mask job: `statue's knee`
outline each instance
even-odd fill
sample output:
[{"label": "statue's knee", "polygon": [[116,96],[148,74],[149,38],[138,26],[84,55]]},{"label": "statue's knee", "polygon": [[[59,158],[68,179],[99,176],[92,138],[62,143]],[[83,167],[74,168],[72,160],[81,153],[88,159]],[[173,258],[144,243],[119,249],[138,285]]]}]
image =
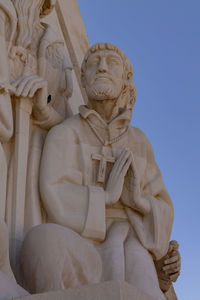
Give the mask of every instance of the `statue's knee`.
[{"label": "statue's knee", "polygon": [[53,274],[57,272],[56,268],[56,264],[62,265],[61,264],[63,260],[63,255],[64,249],[58,246],[58,238],[59,238],[57,234],[60,230],[59,225],[53,224],[43,224],[35,227],[30,230],[27,234],[25,238],[21,249],[20,258],[20,268],[22,277],[24,281],[25,287],[31,292],[35,291],[34,289],[37,282],[38,276],[42,276],[43,280],[46,280],[49,276],[49,274]]},{"label": "statue's knee", "polygon": [[60,226],[55,224],[47,223],[49,224],[45,224],[39,225],[31,229],[27,234],[25,238],[22,246],[21,255],[25,255],[34,256],[40,255],[40,256],[44,255],[44,257],[48,250],[48,254],[49,253],[56,247],[57,249],[59,240],[62,240],[62,226]]}]

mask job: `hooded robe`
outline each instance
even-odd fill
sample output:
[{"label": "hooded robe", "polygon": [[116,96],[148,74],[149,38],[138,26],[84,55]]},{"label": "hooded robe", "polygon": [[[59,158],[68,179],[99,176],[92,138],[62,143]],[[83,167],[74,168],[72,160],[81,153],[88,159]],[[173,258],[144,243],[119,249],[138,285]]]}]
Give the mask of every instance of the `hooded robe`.
[{"label": "hooded robe", "polygon": [[[152,148],[148,140],[142,131],[129,125],[131,118],[131,112],[127,110],[121,114],[108,124],[95,111],[91,110],[84,106],[80,106],[80,114],[66,120],[59,125],[54,127],[49,133],[46,140],[41,165],[40,185],[43,202],[48,215],[48,221],[56,223],[71,228],[83,236],[94,240],[103,241],[106,235],[106,216],[113,218],[113,215],[123,212],[136,232],[141,244],[150,251],[155,258],[159,259],[165,255],[168,248],[173,219],[173,206],[169,195],[164,185],[160,171],[155,161]],[[107,168],[106,180],[104,184],[97,183],[97,174],[100,161],[92,159],[92,155],[97,154],[101,155],[102,147],[102,143],[91,128],[91,124],[104,140],[117,140],[111,144],[105,147],[108,154],[116,159],[125,147],[131,149],[134,159],[137,171],[137,178],[140,188],[140,202],[136,203],[131,189],[134,179],[130,172],[125,178],[124,188],[115,212],[115,204],[110,209],[105,207],[105,195],[104,190],[106,182],[113,164]],[[150,209],[148,213],[143,213],[146,202],[150,205]],[[98,211],[98,217],[95,223],[91,222],[96,215],[96,211]],[[77,210],[79,217],[77,221],[76,214]],[[119,204],[124,207],[118,209]]]},{"label": "hooded robe", "polygon": [[[142,131],[129,125],[131,118],[131,112],[127,109],[108,124],[94,111],[85,106],[81,106],[79,114],[68,119],[51,129],[47,136],[44,146],[40,170],[40,189],[43,205],[47,215],[47,222],[60,225],[42,225],[31,231],[26,238],[22,251],[22,263],[26,278],[30,279],[30,284],[36,288],[35,292],[43,292],[51,288],[73,287],[82,284],[96,283],[100,280],[126,280],[158,299],[164,299],[159,287],[153,259],[159,259],[164,256],[168,248],[173,218],[173,208],[171,200],[164,185],[160,171],[155,161],[152,148],[148,140]],[[105,189],[107,180],[113,165],[124,148],[131,149],[134,159],[134,163],[129,169],[125,178],[122,194],[118,202],[110,207],[105,206]],[[107,163],[104,182],[99,182],[98,178],[100,163],[100,159],[103,155],[111,161]],[[90,253],[89,262],[84,255],[80,254],[85,252]],[[28,258],[30,251],[34,261],[29,263]],[[51,254],[45,254],[50,244]],[[94,249],[88,248],[89,243],[94,245]],[[96,254],[95,264],[90,263]],[[42,284],[37,278],[42,275]],[[35,272],[34,265],[39,265]],[[99,254],[102,259],[99,265]],[[52,267],[53,275],[49,276]],[[93,252],[97,248],[98,255]],[[51,277],[51,282],[47,279]]]}]

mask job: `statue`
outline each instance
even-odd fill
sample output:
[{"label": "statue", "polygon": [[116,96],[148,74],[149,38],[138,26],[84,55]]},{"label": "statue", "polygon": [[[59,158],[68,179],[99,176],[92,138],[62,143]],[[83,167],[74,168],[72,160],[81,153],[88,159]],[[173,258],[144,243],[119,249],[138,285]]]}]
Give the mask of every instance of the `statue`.
[{"label": "statue", "polygon": [[[64,47],[64,43],[52,30],[49,25],[41,22],[41,18],[50,13],[55,6],[56,0],[0,0],[0,82],[0,168],[1,172],[0,189],[0,287],[0,298],[16,297],[25,296],[27,292],[17,285],[15,278],[10,266],[8,243],[8,231],[4,221],[8,222],[11,240],[23,239],[24,231],[24,210],[26,210],[25,219],[25,225],[29,228],[37,222],[41,224],[40,216],[42,219],[37,186],[40,155],[47,130],[52,126],[64,120],[66,113],[66,100],[71,96],[73,87],[71,75],[72,67]],[[14,252],[19,250],[15,243],[11,248],[11,258],[16,259]],[[48,98],[44,98],[40,92],[41,84],[46,91]],[[26,202],[25,197],[26,188],[31,194],[27,193]],[[36,222],[36,209],[39,215]],[[28,180],[26,180],[27,168],[28,166]],[[24,199],[17,197],[23,195]],[[17,203],[18,199],[22,203]],[[29,128],[31,133],[29,137]]]},{"label": "statue", "polygon": [[37,226],[30,231],[25,239],[21,254],[21,266],[28,289],[32,293],[36,293],[111,280],[124,280],[157,299],[166,299],[159,286],[158,277],[154,261],[159,260],[167,254],[173,219],[173,205],[164,185],[160,171],[155,161],[152,148],[148,140],[142,131],[130,126],[132,111],[136,98],[136,90],[133,80],[133,69],[126,55],[117,47],[108,43],[99,43],[89,48],[82,65],[82,82],[88,97],[88,105],[80,107],[80,113],[68,119],[51,129],[47,136],[43,152],[40,170],[40,191],[44,208],[47,214],[47,222],[52,224],[46,224]]},{"label": "statue", "polygon": [[0,62],[1,67],[0,76],[0,112],[1,116],[0,127],[0,135],[1,187],[0,209],[2,218],[8,224],[11,242],[11,260],[14,268],[16,263],[16,252],[18,252],[26,230],[33,226],[41,223],[45,217],[42,212],[38,187],[39,165],[44,140],[48,130],[65,119],[67,112],[67,100],[71,96],[73,88],[71,75],[72,67],[65,49],[63,41],[53,31],[49,25],[41,22],[41,18],[49,14],[55,6],[56,0],[0,0],[0,10],[1,40],[0,47],[1,51]]}]

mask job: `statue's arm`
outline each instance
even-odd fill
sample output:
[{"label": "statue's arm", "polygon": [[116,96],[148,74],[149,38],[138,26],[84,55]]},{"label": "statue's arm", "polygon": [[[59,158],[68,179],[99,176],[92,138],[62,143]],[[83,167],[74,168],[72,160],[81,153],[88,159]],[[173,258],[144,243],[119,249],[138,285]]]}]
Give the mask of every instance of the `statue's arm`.
[{"label": "statue's arm", "polygon": [[[67,101],[69,97],[71,97],[73,89],[72,72],[72,66],[70,63],[67,55],[62,44],[58,43],[48,48],[47,58],[46,59],[51,62],[58,72],[59,80],[59,86],[54,89],[55,95],[59,95],[58,99],[51,99],[51,95],[49,93],[50,88],[46,79],[36,75],[24,75],[12,83],[12,87],[16,96],[19,97],[27,97],[32,98],[33,102],[33,111],[34,123],[44,129],[48,130],[52,127],[60,123],[64,120],[64,114],[62,115],[57,111],[52,103],[59,101]],[[31,57],[29,54],[27,65],[31,66],[33,62]]]},{"label": "statue's arm", "polygon": [[60,82],[60,91],[63,95],[64,96],[66,101],[72,96],[73,91],[73,87],[72,70],[73,68],[68,56],[64,47],[65,46],[60,46],[58,49],[59,56],[62,57],[62,76]]},{"label": "statue's arm", "polygon": [[137,156],[140,156],[146,164],[145,169],[142,175],[143,176],[139,175],[138,168],[133,150],[133,157],[132,162],[127,174],[127,180],[125,181],[125,185],[124,190],[122,195],[123,203],[132,208],[138,211],[143,215],[148,215],[151,211],[151,200],[160,200],[164,202],[173,209],[171,200],[169,195],[164,185],[161,173],[157,164],[154,157],[154,153],[151,144],[142,131],[136,128],[132,128],[133,132],[133,140],[140,144],[141,152],[137,152]]},{"label": "statue's arm", "polygon": [[73,131],[66,127],[64,128],[60,125],[53,128],[49,133],[45,142],[42,158],[40,172],[40,190],[43,204],[48,216],[48,221],[56,223],[70,228],[85,237],[99,240],[103,240],[105,236],[105,193],[103,189],[97,187],[87,186],[83,185],[83,175],[78,165],[79,157],[78,148],[75,142],[75,137]]},{"label": "statue's arm", "polygon": [[149,141],[145,136],[144,141],[144,142],[146,149],[146,168],[143,180],[141,186],[141,194],[148,202],[148,197],[151,196],[156,200],[159,200],[166,204],[167,206],[171,208],[172,212],[172,216],[173,214],[173,205],[170,197],[167,191],[163,181],[162,175],[158,166],[155,160],[154,153],[153,149]]},{"label": "statue's arm", "polygon": [[[33,108],[34,124],[38,125],[42,128],[48,130],[54,126],[62,122],[63,121],[63,117],[53,108],[51,104],[47,104],[41,109],[37,106],[34,106]],[[45,97],[47,103],[47,99],[46,94]]]},{"label": "statue's arm", "polygon": [[[66,110],[68,106],[67,104],[68,100],[72,95],[73,90],[72,69],[72,65],[69,60],[69,58],[64,47],[63,43],[56,43],[48,47],[47,54],[47,60],[51,62],[54,67],[58,70],[60,75],[59,84],[58,90],[56,95],[59,95],[58,99],[51,99],[51,94],[50,96],[48,92],[44,98],[39,97],[35,103],[33,109],[33,113],[36,120],[34,123],[47,130],[56,125],[60,123],[64,120],[63,115],[59,114],[52,103],[60,101],[66,102]],[[47,96],[48,100],[49,103],[47,103]],[[44,104],[44,99],[46,100]]]},{"label": "statue's arm", "polygon": [[154,224],[154,235],[155,243],[152,249],[152,253],[158,258],[163,256],[167,252],[171,233],[173,221],[174,214],[173,205],[170,197],[167,191],[163,181],[162,175],[154,157],[154,153],[151,144],[145,136],[146,152],[146,159],[147,163],[146,168],[143,184],[141,188],[141,194],[143,198],[150,203],[151,208],[149,214],[149,218],[147,215],[147,219],[150,218],[152,219],[152,224]]},{"label": "statue's arm", "polygon": [[[142,149],[141,156],[146,164],[145,171],[138,176],[139,170],[135,169],[135,174],[132,178],[133,180],[131,197],[126,197],[128,198],[126,205],[135,210],[140,211],[137,217],[130,211],[129,217],[138,235],[146,249],[151,252],[155,259],[159,259],[165,255],[167,251],[169,243],[173,220],[173,207],[171,199],[164,185],[161,173],[154,158],[153,150],[151,144],[143,133],[139,131],[137,137],[137,141]],[[148,208],[148,210],[144,211],[144,207]],[[138,166],[135,163],[135,168]]]}]

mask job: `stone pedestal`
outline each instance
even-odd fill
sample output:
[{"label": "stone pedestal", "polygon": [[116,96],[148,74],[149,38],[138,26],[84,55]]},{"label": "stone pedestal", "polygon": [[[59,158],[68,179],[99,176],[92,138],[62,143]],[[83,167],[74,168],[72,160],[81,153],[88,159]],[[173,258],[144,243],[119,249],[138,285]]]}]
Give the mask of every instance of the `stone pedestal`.
[{"label": "stone pedestal", "polygon": [[58,291],[56,292],[51,292],[42,294],[32,295],[15,299],[22,300],[157,300],[140,291],[135,287],[130,285],[125,282],[116,282],[112,281],[110,282],[106,282],[98,284],[88,286],[84,286],[76,288]]}]

